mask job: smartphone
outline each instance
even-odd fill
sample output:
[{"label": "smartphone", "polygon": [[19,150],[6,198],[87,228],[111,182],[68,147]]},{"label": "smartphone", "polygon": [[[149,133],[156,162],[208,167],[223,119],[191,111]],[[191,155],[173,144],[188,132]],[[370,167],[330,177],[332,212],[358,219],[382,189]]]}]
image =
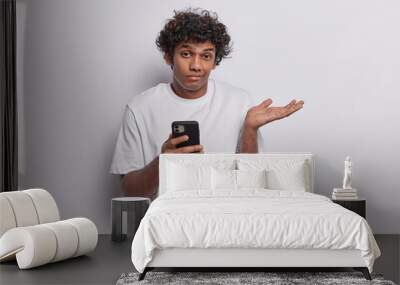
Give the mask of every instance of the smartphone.
[{"label": "smartphone", "polygon": [[200,144],[200,138],[199,125],[197,121],[175,121],[173,122],[172,123],[172,136],[173,138],[178,137],[184,135],[188,135],[189,139],[188,140],[177,145],[175,146],[178,147],[196,145]]}]

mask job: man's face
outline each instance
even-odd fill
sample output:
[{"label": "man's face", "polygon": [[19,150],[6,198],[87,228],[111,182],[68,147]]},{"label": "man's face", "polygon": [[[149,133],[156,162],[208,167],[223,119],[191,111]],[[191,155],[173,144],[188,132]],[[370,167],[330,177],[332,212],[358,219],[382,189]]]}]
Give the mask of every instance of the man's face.
[{"label": "man's face", "polygon": [[181,88],[188,91],[197,91],[207,86],[208,78],[210,73],[215,67],[215,47],[211,42],[207,41],[203,43],[186,42],[178,44],[175,48],[174,55],[172,61],[166,58],[167,63],[173,65],[174,80],[179,86]]}]

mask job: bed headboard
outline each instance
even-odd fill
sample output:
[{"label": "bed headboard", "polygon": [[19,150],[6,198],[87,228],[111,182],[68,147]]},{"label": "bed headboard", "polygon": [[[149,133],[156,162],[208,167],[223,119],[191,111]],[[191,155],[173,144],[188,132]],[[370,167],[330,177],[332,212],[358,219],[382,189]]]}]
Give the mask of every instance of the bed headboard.
[{"label": "bed headboard", "polygon": [[213,163],[228,163],[230,162],[234,165],[236,165],[236,161],[242,158],[259,160],[259,159],[275,161],[278,160],[304,160],[307,166],[306,178],[310,186],[308,190],[310,192],[314,192],[314,177],[315,165],[313,155],[310,153],[259,153],[255,154],[239,153],[207,153],[173,154],[167,153],[169,154],[160,154],[159,161],[159,188],[158,195],[165,193],[167,174],[167,165],[169,161],[178,163],[187,162],[198,164],[207,164],[213,165]]}]

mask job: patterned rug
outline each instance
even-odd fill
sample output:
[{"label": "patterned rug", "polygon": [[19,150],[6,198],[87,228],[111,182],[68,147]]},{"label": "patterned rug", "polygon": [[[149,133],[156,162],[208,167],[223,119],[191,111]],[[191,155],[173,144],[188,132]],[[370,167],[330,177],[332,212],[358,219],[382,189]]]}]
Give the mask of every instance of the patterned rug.
[{"label": "patterned rug", "polygon": [[131,285],[138,284],[142,285],[149,284],[155,284],[159,285],[168,284],[176,285],[197,284],[211,284],[215,285],[220,284],[224,285],[245,284],[289,285],[306,284],[327,284],[331,285],[364,284],[395,285],[394,281],[384,280],[382,275],[371,274],[372,281],[366,280],[361,272],[157,272],[151,271],[146,274],[145,280],[138,281],[139,273],[132,273],[122,274],[116,284],[119,285]]}]

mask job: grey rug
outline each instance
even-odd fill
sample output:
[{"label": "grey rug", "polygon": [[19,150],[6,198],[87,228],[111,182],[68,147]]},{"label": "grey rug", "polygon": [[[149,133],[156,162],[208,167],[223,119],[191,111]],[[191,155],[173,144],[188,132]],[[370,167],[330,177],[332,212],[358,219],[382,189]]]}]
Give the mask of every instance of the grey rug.
[{"label": "grey rug", "polygon": [[176,285],[193,284],[211,284],[215,285],[220,284],[226,285],[241,284],[265,284],[269,285],[316,284],[342,285],[351,284],[364,284],[395,285],[393,281],[386,280],[380,275],[372,274],[372,281],[366,280],[361,272],[155,272],[149,271],[144,280],[138,281],[139,273],[132,273],[122,274],[116,284],[119,285],[131,285],[138,284],[142,285],[149,284],[155,284],[159,285],[168,284]]}]

